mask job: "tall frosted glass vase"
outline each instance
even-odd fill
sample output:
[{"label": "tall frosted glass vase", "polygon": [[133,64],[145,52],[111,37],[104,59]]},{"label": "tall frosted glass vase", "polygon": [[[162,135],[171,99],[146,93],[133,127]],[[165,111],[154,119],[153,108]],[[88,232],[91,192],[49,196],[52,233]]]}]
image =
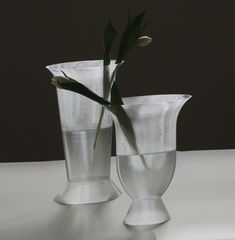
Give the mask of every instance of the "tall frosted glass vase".
[{"label": "tall frosted glass vase", "polygon": [[[101,106],[95,102],[79,94],[69,91],[57,88],[57,94],[62,131],[68,182],[55,198],[56,202],[64,204],[77,204],[94,203],[112,200],[118,197],[120,193],[119,189],[115,185],[110,178],[110,165],[111,153],[112,131],[112,120],[109,114],[105,111],[96,148],[93,147],[95,141],[96,129],[99,121],[101,110]],[[109,82],[105,82],[103,77],[104,73],[103,61],[99,60],[93,61],[84,61],[63,63],[47,66],[47,69],[55,76],[63,76],[62,71],[68,76],[82,83],[97,94],[104,97],[104,91],[109,87]],[[112,61],[106,72],[111,76],[117,65]]]},{"label": "tall frosted glass vase", "polygon": [[124,223],[128,225],[146,225],[159,224],[168,221],[170,218],[169,214],[161,199],[161,197],[166,190],[171,181],[175,170],[176,160],[176,125],[178,113],[184,104],[190,97],[189,95],[157,95],[153,96],[145,96],[124,98],[124,108],[128,116],[132,123],[135,134],[137,149],[132,147],[133,146],[127,138],[114,115],[116,134],[117,167],[120,180],[124,188],[133,201],[131,206],[125,218]]}]

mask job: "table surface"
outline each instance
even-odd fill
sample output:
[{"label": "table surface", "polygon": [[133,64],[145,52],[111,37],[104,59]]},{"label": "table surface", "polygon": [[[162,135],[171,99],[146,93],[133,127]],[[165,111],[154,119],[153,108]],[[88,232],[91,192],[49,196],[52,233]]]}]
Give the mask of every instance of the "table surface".
[{"label": "table surface", "polygon": [[122,188],[118,180],[115,168],[115,162],[112,158],[111,176],[115,183],[119,186],[123,193],[119,198],[113,201],[99,204],[94,204],[67,206],[57,204],[52,200],[66,180],[64,161],[54,161],[19,163],[0,163],[0,240],[106,240],[172,240],[196,239],[211,240],[230,240],[235,239],[235,150],[214,150],[212,151],[190,151],[177,153],[177,166],[173,180],[163,198],[171,216],[172,220],[155,228],[141,229],[131,228],[121,224],[130,205],[131,201]]}]

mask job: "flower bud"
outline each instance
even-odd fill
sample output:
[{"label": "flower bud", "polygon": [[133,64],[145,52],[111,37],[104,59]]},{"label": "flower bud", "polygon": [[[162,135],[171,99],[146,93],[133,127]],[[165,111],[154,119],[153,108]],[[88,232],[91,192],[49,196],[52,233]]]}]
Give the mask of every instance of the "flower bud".
[{"label": "flower bud", "polygon": [[58,88],[62,88],[61,87],[59,83],[59,77],[53,77],[51,80],[52,85],[53,85]]},{"label": "flower bud", "polygon": [[147,46],[152,42],[152,38],[151,38],[147,36],[142,36],[138,38],[137,43],[139,46],[143,47]]}]

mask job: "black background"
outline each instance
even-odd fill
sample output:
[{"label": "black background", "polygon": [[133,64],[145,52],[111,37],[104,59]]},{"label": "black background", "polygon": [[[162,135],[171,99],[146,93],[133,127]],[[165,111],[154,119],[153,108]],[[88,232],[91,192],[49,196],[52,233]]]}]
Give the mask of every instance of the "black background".
[{"label": "black background", "polygon": [[169,93],[191,93],[193,97],[184,107],[179,117],[178,126],[178,150],[235,148],[234,74],[235,70],[235,1],[214,1],[179,0],[169,1],[165,0],[131,1],[106,1],[52,0],[48,1],[12,0],[1,3],[1,92],[0,96],[1,104],[0,124],[1,128],[0,147],[0,161],[27,161],[64,159],[55,88],[49,84],[50,74],[43,67],[49,64],[74,60],[101,59],[103,53],[101,45],[101,40],[104,27],[110,18],[120,34],[126,22],[129,7],[135,15],[146,8],[146,18],[149,22],[145,33],[153,38],[152,44],[147,48],[139,48],[133,49],[118,75],[118,82],[123,96]]}]

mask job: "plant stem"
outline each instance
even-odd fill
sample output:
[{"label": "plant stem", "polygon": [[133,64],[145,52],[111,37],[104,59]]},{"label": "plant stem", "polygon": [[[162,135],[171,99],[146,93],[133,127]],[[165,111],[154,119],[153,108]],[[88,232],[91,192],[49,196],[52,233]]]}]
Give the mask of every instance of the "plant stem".
[{"label": "plant stem", "polygon": [[[115,79],[117,72],[118,69],[122,63],[122,62],[117,64],[111,76],[110,82],[109,79],[109,65],[104,66],[104,99],[108,100],[109,99],[112,87],[115,81]],[[102,107],[99,120],[97,127],[95,139],[93,147],[95,149],[96,146],[98,141],[100,130],[104,114],[106,108]]]},{"label": "plant stem", "polygon": [[[104,65],[103,76],[103,91],[104,99],[109,99],[110,91],[111,87],[110,86],[109,75],[109,65]],[[106,108],[102,107],[100,115],[98,124],[96,129],[96,133],[95,140],[93,146],[94,150],[98,141],[100,130],[104,114]]]},{"label": "plant stem", "polygon": [[146,160],[142,154],[139,154],[141,160],[145,169],[149,169],[148,165],[147,164]]},{"label": "plant stem", "polygon": [[102,122],[105,110],[105,109],[106,108],[102,107],[100,116],[99,121],[97,127],[96,133],[95,140],[93,147],[95,150],[96,144],[97,144],[99,135]]}]

